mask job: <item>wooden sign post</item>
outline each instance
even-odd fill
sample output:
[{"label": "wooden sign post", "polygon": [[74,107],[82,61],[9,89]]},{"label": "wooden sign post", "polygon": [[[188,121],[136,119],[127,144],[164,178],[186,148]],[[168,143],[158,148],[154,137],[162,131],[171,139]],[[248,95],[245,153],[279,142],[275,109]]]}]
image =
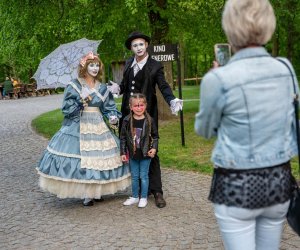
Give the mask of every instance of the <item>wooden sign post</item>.
[{"label": "wooden sign post", "polygon": [[[179,52],[179,48],[178,44],[169,44],[151,45],[151,43],[148,47],[148,52],[151,57],[152,58],[158,61],[167,62],[173,61],[177,61],[177,78],[179,95],[179,99],[182,99],[181,75],[181,68]],[[183,115],[183,111],[181,109],[180,112],[180,118],[181,132],[182,146],[185,146],[184,129]]]}]

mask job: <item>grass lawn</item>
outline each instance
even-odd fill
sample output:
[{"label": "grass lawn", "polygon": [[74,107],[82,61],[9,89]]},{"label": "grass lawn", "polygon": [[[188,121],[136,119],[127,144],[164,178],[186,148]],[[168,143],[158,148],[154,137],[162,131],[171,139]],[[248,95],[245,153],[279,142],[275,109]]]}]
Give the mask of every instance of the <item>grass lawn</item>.
[{"label": "grass lawn", "polygon": [[[172,120],[164,121],[159,121],[159,132],[160,136],[159,147],[159,154],[162,166],[179,170],[186,170],[195,171],[208,174],[212,173],[212,164],[210,161],[211,152],[213,148],[214,139],[208,140],[202,138],[196,135],[194,131],[194,117],[199,107],[199,86],[185,86],[182,88],[184,103],[184,130],[185,146],[182,146],[181,139],[180,116],[173,116]],[[63,116],[60,110],[55,110],[41,115],[32,121],[32,125],[35,130],[47,138],[51,138],[57,130],[61,127]],[[293,172],[299,180],[298,167],[298,160],[293,158],[292,163]],[[117,104],[121,102],[121,99],[116,99]],[[174,91],[174,95],[178,96],[178,91]]]}]

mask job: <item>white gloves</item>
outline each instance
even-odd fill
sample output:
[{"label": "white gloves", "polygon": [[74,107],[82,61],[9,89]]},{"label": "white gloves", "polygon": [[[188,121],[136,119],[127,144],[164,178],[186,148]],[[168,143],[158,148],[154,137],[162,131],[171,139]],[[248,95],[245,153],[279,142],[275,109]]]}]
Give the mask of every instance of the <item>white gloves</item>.
[{"label": "white gloves", "polygon": [[170,107],[172,114],[177,115],[178,115],[178,111],[181,110],[182,110],[183,106],[183,100],[176,98],[170,101]]},{"label": "white gloves", "polygon": [[116,125],[118,122],[118,117],[114,115],[113,115],[109,117],[109,123],[112,125]]},{"label": "white gloves", "polygon": [[109,81],[110,85],[107,85],[108,90],[114,95],[119,95],[120,91],[120,89],[119,84],[116,83],[112,81]]}]

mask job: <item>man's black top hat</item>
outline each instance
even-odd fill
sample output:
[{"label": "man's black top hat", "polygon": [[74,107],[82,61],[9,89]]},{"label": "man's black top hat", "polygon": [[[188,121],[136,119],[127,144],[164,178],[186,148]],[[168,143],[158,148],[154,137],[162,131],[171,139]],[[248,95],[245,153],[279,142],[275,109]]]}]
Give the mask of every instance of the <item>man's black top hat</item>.
[{"label": "man's black top hat", "polygon": [[138,31],[135,31],[130,34],[125,42],[125,44],[126,48],[130,50],[131,48],[131,43],[134,39],[141,38],[147,41],[149,45],[151,39],[149,39],[151,38]]}]

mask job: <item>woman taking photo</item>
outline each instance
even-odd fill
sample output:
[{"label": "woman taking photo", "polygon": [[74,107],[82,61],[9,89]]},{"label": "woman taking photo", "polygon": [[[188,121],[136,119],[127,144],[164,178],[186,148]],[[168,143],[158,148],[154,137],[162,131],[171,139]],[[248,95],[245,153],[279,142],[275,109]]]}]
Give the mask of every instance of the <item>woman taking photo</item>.
[{"label": "woman taking photo", "polygon": [[222,20],[222,25],[229,42],[235,52],[233,56],[225,66],[215,68],[206,74],[201,84],[201,96],[200,111],[196,114],[195,129],[198,134],[207,138],[217,136],[212,158],[214,165],[214,173],[209,198],[214,204],[214,209],[224,243],[225,249],[236,250],[274,250],[279,249],[282,230],[289,204],[292,186],[290,159],[297,154],[297,146],[295,132],[293,98],[294,94],[292,76],[296,83],[296,91],[298,92],[297,78],[289,72],[288,66],[294,72],[292,65],[285,59],[281,59],[289,66],[270,56],[263,46],[272,38],[276,24],[273,8],[268,0],[228,0],[225,5]]}]

